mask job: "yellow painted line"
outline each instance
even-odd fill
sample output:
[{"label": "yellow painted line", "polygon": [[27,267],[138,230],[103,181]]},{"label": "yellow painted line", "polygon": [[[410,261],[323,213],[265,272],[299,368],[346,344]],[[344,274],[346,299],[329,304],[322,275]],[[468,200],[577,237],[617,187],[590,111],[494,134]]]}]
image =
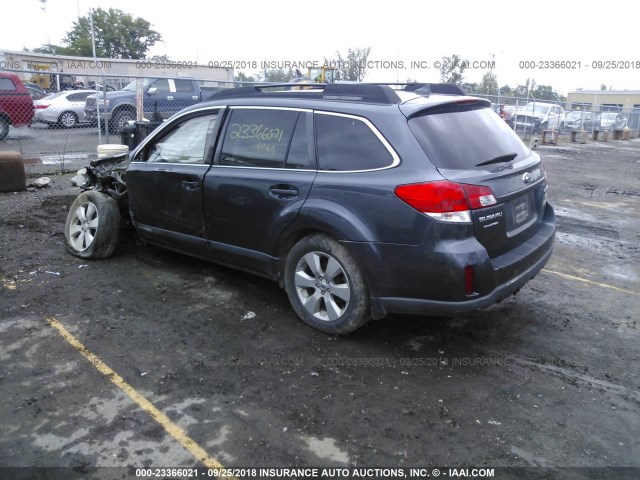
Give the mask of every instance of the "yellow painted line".
[{"label": "yellow painted line", "polygon": [[605,288],[611,289],[625,293],[640,296],[640,292],[626,289],[603,283],[594,281],[571,275],[547,269],[543,269],[544,272],[554,274],[567,279],[581,282]]},{"label": "yellow painted line", "polygon": [[[101,373],[106,376],[119,388],[125,393],[157,422],[162,426],[164,430],[176,440],[187,450],[191,453],[204,465],[208,468],[215,469],[225,469],[218,461],[213,458],[178,426],[148,400],[138,392],[131,386],[119,375],[90,351],[78,340],[70,333],[69,333],[59,321],[52,317],[45,320],[70,344],[82,355]],[[231,480],[235,477],[218,477]]]}]

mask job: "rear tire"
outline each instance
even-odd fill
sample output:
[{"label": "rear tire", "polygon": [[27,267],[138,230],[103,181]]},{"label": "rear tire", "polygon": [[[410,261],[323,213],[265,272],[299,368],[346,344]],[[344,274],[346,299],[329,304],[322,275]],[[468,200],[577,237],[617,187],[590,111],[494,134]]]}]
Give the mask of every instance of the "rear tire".
[{"label": "rear tire", "polygon": [[112,198],[105,194],[93,191],[87,191],[80,194],[73,203],[68,214],[65,227],[66,247],[69,252],[81,258],[94,259],[106,258],[112,255],[118,241],[120,222],[120,214],[117,202]]},{"label": "rear tire", "polygon": [[321,331],[331,334],[346,334],[359,328],[370,320],[370,300],[369,291],[360,268],[345,247],[332,238],[321,234],[316,234],[304,238],[292,247],[286,259],[284,277],[284,286],[294,310],[305,323]]}]

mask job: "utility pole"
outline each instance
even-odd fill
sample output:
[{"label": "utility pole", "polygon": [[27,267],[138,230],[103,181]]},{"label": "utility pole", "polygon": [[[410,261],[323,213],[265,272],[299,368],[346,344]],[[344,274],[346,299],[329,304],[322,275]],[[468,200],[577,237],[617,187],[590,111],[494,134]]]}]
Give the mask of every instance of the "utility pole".
[{"label": "utility pole", "polygon": [[47,37],[47,45],[50,46],[51,44],[48,24],[46,16],[46,4],[47,0],[37,0],[42,4],[41,8],[44,13],[45,17],[45,26]]},{"label": "utility pole", "polygon": [[[90,27],[91,31],[92,49],[93,59],[96,64],[96,57],[95,36],[93,20],[93,9],[89,9],[89,13]],[[99,144],[102,144],[102,131],[100,111],[100,106],[98,101],[96,99],[96,112],[98,124],[98,138]],[[103,81],[102,89],[103,87],[103,104],[106,110],[106,86]],[[98,97],[101,95],[97,92],[96,95]],[[106,129],[108,136],[108,125]]]}]

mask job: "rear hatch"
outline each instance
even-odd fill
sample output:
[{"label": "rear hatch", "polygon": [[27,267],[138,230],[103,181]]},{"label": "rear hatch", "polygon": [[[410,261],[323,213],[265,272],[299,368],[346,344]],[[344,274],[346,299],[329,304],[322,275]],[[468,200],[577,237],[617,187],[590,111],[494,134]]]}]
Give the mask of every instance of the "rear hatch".
[{"label": "rear hatch", "polygon": [[489,199],[469,211],[476,238],[493,258],[515,248],[533,236],[540,226],[546,201],[546,180],[540,157],[526,147],[520,139],[499,116],[488,108],[488,102],[478,99],[474,100],[468,98],[413,112],[409,117],[409,126],[427,156],[445,179],[458,184],[488,187],[493,196],[483,194]]}]

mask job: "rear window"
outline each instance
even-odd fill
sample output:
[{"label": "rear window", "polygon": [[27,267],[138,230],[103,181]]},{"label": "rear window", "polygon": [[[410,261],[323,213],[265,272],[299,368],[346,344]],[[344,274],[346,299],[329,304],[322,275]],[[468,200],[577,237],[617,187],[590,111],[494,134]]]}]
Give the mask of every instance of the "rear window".
[{"label": "rear window", "polygon": [[516,159],[528,156],[530,152],[513,130],[497,115],[488,107],[480,107],[476,104],[450,104],[432,109],[408,121],[411,130],[429,159],[438,168],[461,170],[476,169],[479,164],[504,155],[516,154]]},{"label": "rear window", "polygon": [[0,78],[0,90],[7,91],[15,91],[16,87],[12,80],[8,78]]},{"label": "rear window", "polygon": [[367,124],[360,120],[352,117],[335,114],[316,113],[317,150],[319,169],[329,171],[358,171],[385,168],[391,166],[394,160],[391,154]]}]

